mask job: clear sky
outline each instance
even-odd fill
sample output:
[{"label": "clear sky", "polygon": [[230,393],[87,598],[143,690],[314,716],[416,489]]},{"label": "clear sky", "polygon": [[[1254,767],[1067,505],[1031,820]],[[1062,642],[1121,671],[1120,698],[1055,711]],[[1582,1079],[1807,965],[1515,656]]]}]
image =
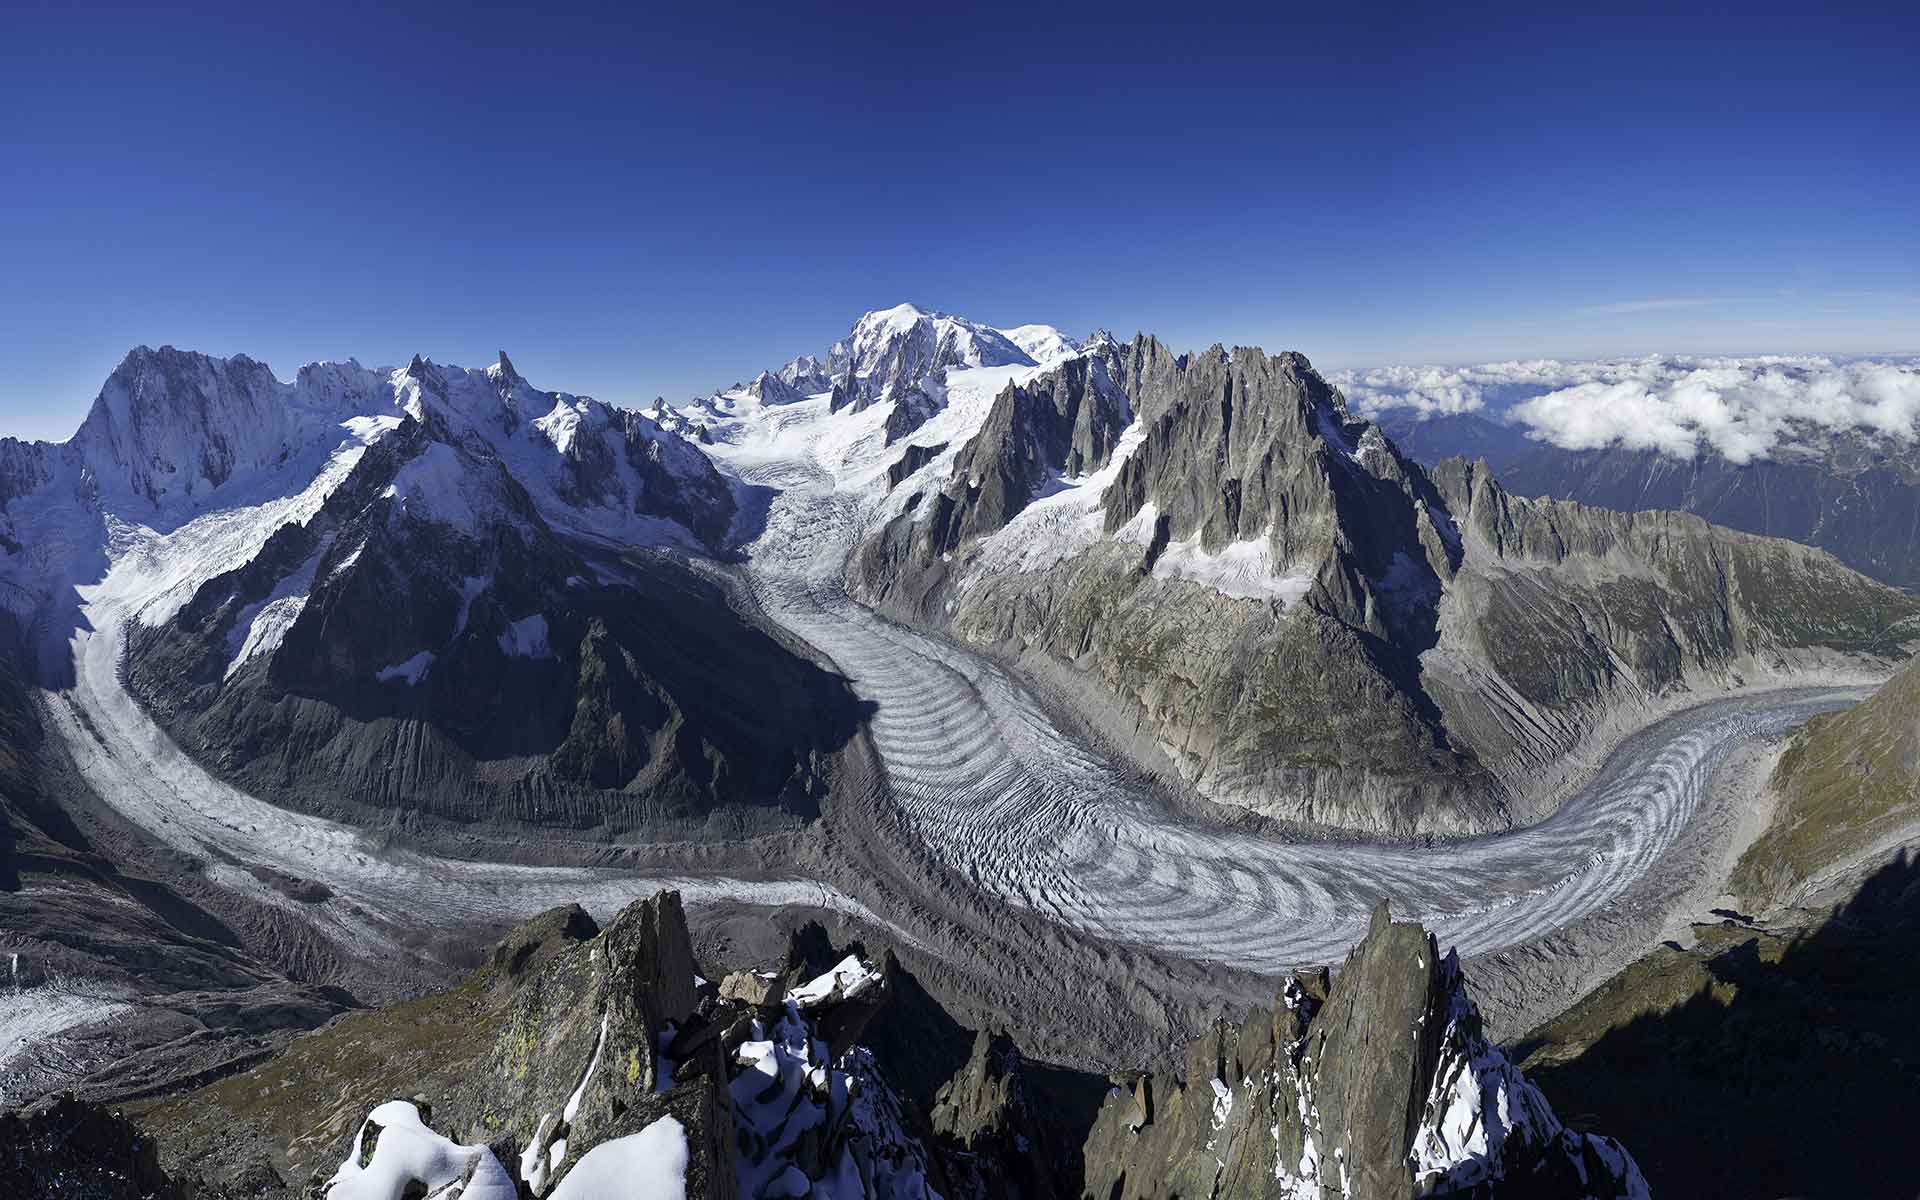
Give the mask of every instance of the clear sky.
[{"label": "clear sky", "polygon": [[707,390],[829,343],[862,311],[906,300],[988,321],[1155,331],[1183,348],[1218,341],[1302,349],[1322,367],[1619,353],[1920,350],[1920,93],[1915,6],[1614,5],[1380,9],[1318,3],[1308,9],[1106,5],[1072,14],[920,3],[825,8],[544,4],[438,12],[404,6],[31,4],[10,0],[0,18],[0,433],[68,437],[110,368],[137,342],[255,355],[286,377],[308,359],[487,361],[502,347],[534,383],[628,403]]}]

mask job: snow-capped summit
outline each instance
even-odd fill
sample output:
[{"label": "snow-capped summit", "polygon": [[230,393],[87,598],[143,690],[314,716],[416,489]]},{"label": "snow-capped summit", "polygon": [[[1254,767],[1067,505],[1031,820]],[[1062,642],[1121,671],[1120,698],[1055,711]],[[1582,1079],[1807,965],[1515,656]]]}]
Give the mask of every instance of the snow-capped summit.
[{"label": "snow-capped summit", "polygon": [[258,360],[142,346],[131,351],[109,377],[75,436],[63,444],[8,442],[0,450],[0,579],[11,606],[29,614],[77,564],[96,552],[105,522],[165,532],[214,512],[261,509],[311,492],[315,504],[343,479],[363,450],[392,439],[411,420],[425,435],[412,440],[391,491],[406,513],[461,524],[484,510],[536,511],[554,527],[614,541],[718,545],[734,515],[731,492],[705,455],[653,419],[588,398],[534,389],[504,356],[483,371],[444,366],[416,354],[404,368],[381,370],[354,361],[307,364],[287,383]]},{"label": "snow-capped summit", "polygon": [[923,425],[947,405],[950,372],[1035,371],[1056,367],[1082,355],[1088,346],[1048,324],[1027,324],[1006,331],[963,317],[904,303],[863,313],[845,336],[820,355],[799,355],[775,372],[763,371],[750,382],[722,390],[678,413],[659,413],[661,421],[709,443],[715,429],[771,407],[830,394],[829,413],[859,413],[876,406],[888,406],[883,428],[885,444],[891,445]]},{"label": "snow-capped summit", "polygon": [[849,370],[882,394],[912,386],[941,368],[1036,365],[1036,360],[1003,332],[961,317],[922,310],[911,304],[866,313],[855,323],[849,339],[837,345],[830,359],[843,360],[841,374]]},{"label": "snow-capped summit", "polygon": [[393,405],[430,428],[446,429],[450,439],[500,459],[546,517],[558,526],[584,528],[600,536],[640,535],[648,520],[665,517],[712,541],[723,535],[733,513],[730,497],[705,455],[651,418],[587,397],[535,389],[520,376],[503,353],[498,364],[479,371],[420,361],[390,375]]},{"label": "snow-capped summit", "polygon": [[243,355],[222,359],[172,348],[135,347],[110,376],[63,454],[88,470],[99,491],[110,498],[143,499],[156,508],[205,498],[214,490],[255,473],[278,469],[323,438],[338,442],[341,422],[370,410],[371,382],[342,364],[332,372],[307,374],[295,385],[282,384],[266,365]]},{"label": "snow-capped summit", "polygon": [[1111,341],[1110,336],[1101,331],[1086,343],[1079,342],[1053,326],[1042,324],[1027,324],[1000,331],[1038,364],[1047,365],[1076,355],[1100,338]]}]

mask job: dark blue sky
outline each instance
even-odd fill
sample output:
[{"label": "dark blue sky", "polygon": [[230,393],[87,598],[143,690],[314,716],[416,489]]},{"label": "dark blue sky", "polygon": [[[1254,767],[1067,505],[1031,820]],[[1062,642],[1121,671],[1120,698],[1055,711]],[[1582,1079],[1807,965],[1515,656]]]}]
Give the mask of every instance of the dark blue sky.
[{"label": "dark blue sky", "polygon": [[1055,15],[954,5],[741,9],[708,4],[673,13],[546,5],[440,13],[369,7],[8,5],[0,22],[0,431],[64,438],[123,351],[139,342],[254,354],[288,377],[306,359],[488,361],[503,346],[533,382],[630,402],[709,389],[829,342],[861,311],[907,300],[996,322],[1157,331],[1182,347],[1218,340],[1302,349],[1324,367],[1550,354],[1920,349],[1920,91],[1911,59],[1920,23],[1908,7],[1604,11],[1570,16],[1541,7],[1358,12],[1155,5],[1139,18],[1113,6]]}]

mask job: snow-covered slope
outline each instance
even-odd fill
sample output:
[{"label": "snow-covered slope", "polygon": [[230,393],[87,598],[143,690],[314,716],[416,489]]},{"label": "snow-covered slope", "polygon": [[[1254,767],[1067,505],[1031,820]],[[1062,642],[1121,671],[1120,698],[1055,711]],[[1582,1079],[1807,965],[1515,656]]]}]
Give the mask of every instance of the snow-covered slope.
[{"label": "snow-covered slope", "polygon": [[[28,616],[70,580],[95,575],[149,531],[163,533],[218,511],[254,528],[261,544],[278,524],[246,517],[286,518],[273,506],[325,480],[341,482],[364,448],[391,436],[408,417],[431,430],[441,446],[411,465],[393,487],[406,502],[455,524],[471,517],[468,484],[451,455],[497,463],[521,487],[542,519],[570,532],[621,543],[675,542],[693,548],[722,538],[732,517],[732,495],[700,452],[653,420],[585,397],[535,390],[505,359],[481,371],[441,366],[417,358],[404,369],[369,369],[356,362],[309,364],[289,383],[245,355],[225,360],[173,349],[138,347],[112,373],[81,428],[67,444],[7,442],[0,482],[0,578],[12,607]],[[233,546],[222,556],[183,567],[182,583],[231,567]]]}]

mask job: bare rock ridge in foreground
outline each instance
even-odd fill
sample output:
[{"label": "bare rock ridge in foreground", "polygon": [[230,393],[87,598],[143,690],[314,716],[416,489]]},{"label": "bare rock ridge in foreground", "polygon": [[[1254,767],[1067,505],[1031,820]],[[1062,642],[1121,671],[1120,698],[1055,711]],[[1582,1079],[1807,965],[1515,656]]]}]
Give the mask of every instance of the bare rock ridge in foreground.
[{"label": "bare rock ridge in foreground", "polygon": [[[1608,1138],[1568,1131],[1504,1054],[1486,1044],[1458,967],[1417,924],[1392,925],[1382,906],[1368,935],[1329,983],[1326,971],[1293,979],[1271,1011],[1216,1030],[1190,1048],[1188,1077],[1123,1076],[1088,1127],[1037,1096],[1011,1036],[980,1032],[964,1064],[924,1110],[891,1082],[896,1068],[864,1046],[863,1032],[886,1017],[898,968],[847,955],[826,970],[733,971],[717,985],[701,980],[675,893],[635,903],[601,931],[580,910],[556,910],[508,935],[483,967],[447,993],[342,1018],[253,1070],[135,1112],[178,1180],[212,1194],[243,1177],[263,1195],[302,1194],[334,1200],[402,1200],[462,1182],[464,1200],[617,1196],[609,1182],[671,1177],[691,1197],[816,1195],[849,1198],[1132,1196],[1302,1197],[1431,1195],[1609,1197],[1646,1194],[1630,1154]],[[11,1150],[71,1170],[22,1133]],[[139,1148],[109,1137],[97,1152],[133,1162]]]},{"label": "bare rock ridge in foreground", "polygon": [[1255,1012],[1238,1028],[1225,1024],[1189,1047],[1186,1077],[1134,1076],[1109,1097],[1087,1141],[1086,1194],[1116,1198],[1394,1196],[1646,1196],[1649,1190],[1630,1154],[1611,1138],[1569,1131],[1504,1053],[1485,1041],[1455,955],[1440,956],[1435,940],[1416,924],[1393,924],[1382,904],[1368,933],[1330,982],[1325,971],[1296,976],[1270,1013]]},{"label": "bare rock ridge in foreground", "polygon": [[866,538],[851,568],[855,593],[892,617],[946,632],[1049,681],[1109,741],[1204,797],[1302,826],[1405,837],[1480,833],[1538,820],[1557,800],[1570,751],[1626,714],[1654,711],[1675,695],[1824,670],[1883,671],[1915,637],[1920,601],[1852,572],[1823,552],[1669,513],[1627,514],[1506,494],[1482,465],[1454,459],[1428,472],[1345,404],[1302,356],[1241,349],[1178,356],[1144,335],[1125,346],[1092,342],[1070,363],[1005,392],[948,473],[906,471],[896,515]]}]

